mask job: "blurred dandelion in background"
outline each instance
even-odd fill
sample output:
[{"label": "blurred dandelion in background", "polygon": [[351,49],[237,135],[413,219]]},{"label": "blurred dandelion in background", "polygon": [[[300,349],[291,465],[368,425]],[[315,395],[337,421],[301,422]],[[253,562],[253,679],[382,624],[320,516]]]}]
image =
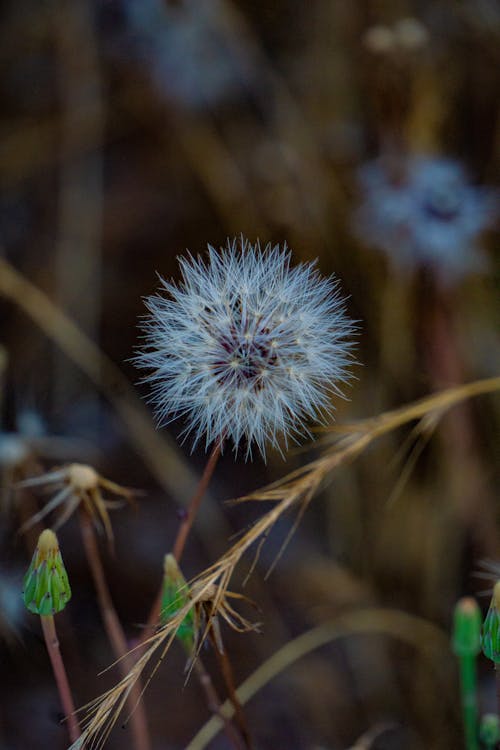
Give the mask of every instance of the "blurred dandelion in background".
[{"label": "blurred dandelion in background", "polygon": [[135,364],[153,371],[144,379],[152,385],[158,420],[162,425],[178,416],[186,416],[189,423],[183,434],[194,433],[194,446],[204,437],[207,447],[225,436],[233,440],[235,453],[245,439],[247,458],[254,442],[264,457],[267,442],[278,448],[278,436],[304,430],[307,420],[330,410],[330,394],[340,394],[339,384],[348,381],[347,366],[351,360],[353,324],[346,315],[344,301],[333,278],[323,278],[311,262],[291,268],[291,252],[279,247],[252,245],[242,238],[228,243],[219,253],[209,245],[208,259],[188,257],[180,260],[182,279],[179,285],[162,280],[162,285],[168,296],[156,295],[148,298],[146,302],[150,314],[145,324],[145,345]]},{"label": "blurred dandelion in background", "polygon": [[159,92],[185,106],[195,110],[216,104],[239,92],[249,75],[250,67],[245,61],[241,49],[231,31],[224,23],[224,6],[220,0],[208,0],[201,3],[190,0],[180,3],[168,3],[163,0],[125,0],[124,5],[128,36],[132,44],[135,54],[147,64]]},{"label": "blurred dandelion in background", "polygon": [[387,159],[380,158],[365,165],[358,174],[362,197],[361,203],[354,215],[354,231],[367,243],[385,252],[398,270],[411,271],[419,267],[428,267],[444,280],[452,282],[469,273],[484,270],[486,259],[478,244],[479,236],[493,224],[498,211],[498,195],[491,189],[473,186],[468,183],[465,171],[460,163],[446,158],[419,155],[408,158],[407,164],[390,163]]}]

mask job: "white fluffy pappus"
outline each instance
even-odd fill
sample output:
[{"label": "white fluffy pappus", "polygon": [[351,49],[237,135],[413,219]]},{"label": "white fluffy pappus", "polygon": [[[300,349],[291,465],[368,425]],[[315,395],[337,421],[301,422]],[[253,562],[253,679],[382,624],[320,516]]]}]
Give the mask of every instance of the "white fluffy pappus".
[{"label": "white fluffy pappus", "polygon": [[143,379],[152,386],[152,399],[160,426],[178,417],[185,417],[187,425],[183,435],[193,435],[195,445],[203,439],[207,448],[221,440],[231,439],[236,453],[243,443],[247,459],[255,443],[264,458],[267,443],[279,448],[278,438],[307,431],[306,422],[330,412],[332,394],[342,395],[339,386],[349,379],[347,367],[352,360],[352,343],[349,339],[356,326],[346,315],[344,302],[335,279],[322,277],[312,262],[291,267],[291,254],[286,248],[252,245],[242,238],[231,242],[219,251],[208,245],[208,258],[190,256],[180,259],[181,281],[177,284],[161,279],[162,293],[146,298],[149,313],[143,325],[145,344],[135,360],[137,366],[153,371]]}]

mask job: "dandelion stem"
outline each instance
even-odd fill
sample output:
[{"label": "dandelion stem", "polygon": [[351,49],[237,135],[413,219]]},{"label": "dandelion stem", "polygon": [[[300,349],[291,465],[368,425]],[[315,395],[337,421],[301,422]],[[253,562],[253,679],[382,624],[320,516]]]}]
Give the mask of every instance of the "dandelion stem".
[{"label": "dandelion stem", "polygon": [[[181,559],[188,536],[199,510],[201,503],[213,474],[222,450],[223,440],[222,438],[212,450],[201,477],[195,492],[190,501],[188,507],[179,527],[173,547],[173,555],[178,563]],[[158,593],[150,612],[142,640],[143,642],[156,627],[159,620],[163,591],[163,583],[159,589]]]},{"label": "dandelion stem", "polygon": [[76,718],[74,702],[59,646],[59,644],[53,615],[40,616],[42,628],[47,649],[52,666],[64,713],[67,719],[69,736],[72,743],[78,739],[81,733],[77,718]]},{"label": "dandelion stem", "polygon": [[[92,520],[88,513],[83,508],[80,513],[80,525],[85,551],[96,589],[100,609],[107,635],[115,656],[118,660],[118,666],[124,678],[134,665],[134,657],[130,655],[127,641],[113,604],[107,583],[99,552]],[[142,700],[142,690],[140,681],[136,681],[131,689],[128,701],[130,712],[130,722],[135,750],[150,750],[151,746],[146,717]]]},{"label": "dandelion stem", "polygon": [[223,441],[221,440],[216,445],[212,451],[206,465],[196,491],[189,504],[186,515],[183,519],[180,526],[174,543],[173,554],[179,564],[188,536],[198,512],[209,483],[221,454]]}]

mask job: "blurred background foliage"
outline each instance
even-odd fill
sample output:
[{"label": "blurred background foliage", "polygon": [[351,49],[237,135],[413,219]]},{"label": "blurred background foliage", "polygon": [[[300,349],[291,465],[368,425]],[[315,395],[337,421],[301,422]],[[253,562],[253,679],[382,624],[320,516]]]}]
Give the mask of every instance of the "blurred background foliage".
[{"label": "blurred background foliage", "polygon": [[[88,462],[119,484],[144,490],[136,508],[113,512],[117,556],[105,559],[112,595],[131,642],[136,638],[161,579],[162,561],[179,525],[175,508],[185,503],[206,459],[175,440],[182,427],[175,424],[155,437],[150,416],[133,400],[147,391],[139,383],[134,396],[115,367],[133,384],[139,378],[129,361],[138,343],[137,318],[145,312],[141,298],[157,287],[157,274],[176,276],[176,257],[187,249],[195,255],[240,233],[255,241],[289,244],[297,261],[317,258],[322,273],[338,275],[352,316],[359,321],[357,379],[336,407],[337,422],[371,416],[444,387],[500,372],[498,235],[495,228],[495,177],[499,172],[499,115],[500,9],[495,0],[334,0],[255,2],[219,0],[24,0],[3,3],[0,39],[2,121],[0,137],[2,299],[0,461],[2,473],[0,600],[2,683],[0,749],[65,747],[64,730],[57,725],[58,702],[36,620],[22,610],[21,577],[34,548],[34,536],[15,533],[41,499],[32,493],[11,491],[14,481],[68,461]],[[425,618],[447,631],[456,598],[488,587],[473,575],[481,558],[498,559],[499,399],[485,396],[453,409],[434,434],[415,435],[403,430],[385,438],[352,466],[342,468],[310,507],[270,579],[263,578],[293,520],[281,521],[270,536],[246,591],[262,608],[263,635],[225,633],[239,682],[293,636],[336,615],[367,606],[390,606]],[[461,736],[456,667],[452,654],[443,650],[432,668],[413,647],[377,636],[356,635],[307,656],[269,684],[249,704],[247,712],[258,748],[460,748]],[[97,675],[111,661],[76,525],[72,520],[58,534],[74,595],[61,620],[60,635],[78,706],[116,682],[116,672]],[[300,465],[312,454],[291,450],[285,464],[279,454],[245,465],[226,452],[183,562],[186,578],[198,573],[227,548],[229,538],[259,515],[259,506],[224,507],[223,501],[246,493]],[[147,708],[155,748],[182,748],[208,715],[196,681],[184,685],[182,652],[174,649],[147,692]],[[56,313],[52,327],[40,328],[41,305],[30,287],[5,292],[7,263],[48,296],[110,358],[104,362],[69,332],[70,345],[61,347],[64,325]],[[482,679],[485,707],[493,709],[494,689],[486,671]],[[127,747],[127,734],[117,729],[108,747]],[[430,173],[415,177],[415,161],[424,158]],[[228,741],[220,735],[210,747],[223,749]],[[444,178],[431,170],[444,158]]]}]

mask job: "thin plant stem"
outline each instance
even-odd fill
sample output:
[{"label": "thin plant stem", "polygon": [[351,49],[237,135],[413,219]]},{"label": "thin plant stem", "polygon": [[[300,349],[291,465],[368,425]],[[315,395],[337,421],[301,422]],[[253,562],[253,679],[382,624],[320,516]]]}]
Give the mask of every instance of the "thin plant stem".
[{"label": "thin plant stem", "polygon": [[[82,537],[87,558],[95,584],[100,609],[107,635],[123,678],[134,665],[134,658],[129,653],[129,647],[111,598],[100,556],[92,519],[83,508],[79,514]],[[150,750],[151,746],[144,706],[142,700],[142,689],[140,681],[136,681],[130,693],[128,700],[130,711],[130,722],[135,750]]]},{"label": "thin plant stem", "polygon": [[40,617],[42,628],[47,649],[49,655],[61,701],[62,707],[67,720],[69,736],[72,743],[79,738],[81,733],[78,721],[76,716],[74,703],[70,687],[59,646],[59,642],[55,626],[54,617],[51,615]]},{"label": "thin plant stem", "polygon": [[[207,462],[195,492],[192,497],[181,521],[173,547],[173,555],[178,563],[179,563],[183,553],[188,536],[198,513],[202,501],[214,472],[222,450],[223,440],[220,440],[213,449]],[[141,641],[143,642],[157,626],[160,615],[163,590],[163,585],[161,585],[158,592],[148,618]]]},{"label": "thin plant stem", "polygon": [[253,746],[250,733],[242,706],[237,693],[231,662],[225,649],[221,648],[212,630],[210,630],[210,637],[224,680],[228,692],[228,696],[234,708],[234,715],[245,744],[245,748],[252,750]]},{"label": "thin plant stem", "polygon": [[210,675],[206,670],[200,657],[198,656],[193,665],[193,669],[202,688],[205,694],[207,705],[210,711],[221,719],[227,736],[232,746],[238,750],[246,750],[241,738],[229,719],[221,712],[221,702]]},{"label": "thin plant stem", "polygon": [[222,451],[222,439],[213,449],[210,455],[195,493],[190,501],[187,512],[180,525],[174,544],[173,551],[173,555],[178,563],[180,562],[188,536],[199,510],[201,503],[209,484]]}]

